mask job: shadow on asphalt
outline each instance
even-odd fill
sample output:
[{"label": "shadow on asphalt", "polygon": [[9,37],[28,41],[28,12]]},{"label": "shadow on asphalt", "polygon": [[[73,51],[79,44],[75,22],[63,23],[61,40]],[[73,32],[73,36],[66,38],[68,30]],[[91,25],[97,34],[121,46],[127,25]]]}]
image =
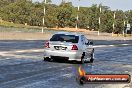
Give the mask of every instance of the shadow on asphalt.
[{"label": "shadow on asphalt", "polygon": [[47,60],[44,60],[44,62],[49,62],[56,63],[60,63],[73,64],[78,64],[79,62],[72,61],[62,60],[55,60],[51,61]]},{"label": "shadow on asphalt", "polygon": [[[48,60],[43,60],[46,62],[59,63],[60,63],[73,64],[80,64],[81,66],[81,62],[75,61],[70,61],[62,59],[63,60],[57,59],[55,59],[50,61]],[[87,62],[85,63],[89,63],[91,62]]]}]

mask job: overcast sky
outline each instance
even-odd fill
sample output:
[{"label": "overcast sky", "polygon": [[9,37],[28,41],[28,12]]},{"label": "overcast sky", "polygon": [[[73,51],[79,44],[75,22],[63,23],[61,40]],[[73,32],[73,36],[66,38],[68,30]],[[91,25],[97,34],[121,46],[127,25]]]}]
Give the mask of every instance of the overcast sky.
[{"label": "overcast sky", "polygon": [[[107,6],[111,8],[111,10],[115,10],[118,9],[126,11],[127,10],[132,10],[132,0],[79,0],[81,1],[77,0],[64,0],[67,1],[72,1],[72,2],[74,6],[78,6],[79,5],[85,7],[83,6],[89,7],[93,4],[98,4],[103,3],[101,4]],[[61,3],[62,0],[52,0],[52,3],[57,4],[57,5]],[[44,0],[33,0],[35,3],[35,1],[39,1],[40,2]]]}]

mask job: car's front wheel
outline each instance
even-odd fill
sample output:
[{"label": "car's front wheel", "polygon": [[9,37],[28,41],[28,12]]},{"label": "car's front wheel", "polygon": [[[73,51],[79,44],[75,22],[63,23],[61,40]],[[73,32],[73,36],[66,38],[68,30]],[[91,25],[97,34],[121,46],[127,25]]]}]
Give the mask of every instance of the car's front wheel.
[{"label": "car's front wheel", "polygon": [[84,64],[85,62],[83,57],[81,60],[81,64]]},{"label": "car's front wheel", "polygon": [[81,64],[84,64],[85,63],[84,56],[85,58],[85,53],[83,53],[81,59]]},{"label": "car's front wheel", "polygon": [[91,63],[93,63],[94,59],[94,51],[91,55],[90,62]]}]

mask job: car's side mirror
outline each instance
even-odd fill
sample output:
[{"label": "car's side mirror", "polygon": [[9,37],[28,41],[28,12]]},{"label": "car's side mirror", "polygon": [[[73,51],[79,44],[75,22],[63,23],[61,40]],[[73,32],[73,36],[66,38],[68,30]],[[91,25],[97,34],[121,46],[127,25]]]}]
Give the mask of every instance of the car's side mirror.
[{"label": "car's side mirror", "polygon": [[86,43],[84,44],[86,45],[93,45],[93,43],[94,42],[90,41]]},{"label": "car's side mirror", "polygon": [[85,43],[85,45],[89,45],[89,41],[88,43]]},{"label": "car's side mirror", "polygon": [[93,45],[93,42],[91,41],[89,41],[89,45]]}]

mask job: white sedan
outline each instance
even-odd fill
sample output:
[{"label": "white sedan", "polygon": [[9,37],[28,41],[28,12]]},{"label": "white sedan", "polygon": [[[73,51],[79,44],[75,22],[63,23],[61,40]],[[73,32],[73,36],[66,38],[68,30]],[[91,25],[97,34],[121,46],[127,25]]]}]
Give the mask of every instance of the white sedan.
[{"label": "white sedan", "polygon": [[53,60],[54,58],[58,59],[56,58],[61,59],[66,59],[72,61],[78,61],[82,63],[84,63],[88,61],[90,61],[92,63],[94,59],[94,49],[92,45],[93,45],[93,42],[89,41],[83,34],[72,33],[68,32],[58,32],[60,33],[55,33],[50,40],[45,43],[44,46],[44,60],[46,59],[51,60],[51,59]]}]

